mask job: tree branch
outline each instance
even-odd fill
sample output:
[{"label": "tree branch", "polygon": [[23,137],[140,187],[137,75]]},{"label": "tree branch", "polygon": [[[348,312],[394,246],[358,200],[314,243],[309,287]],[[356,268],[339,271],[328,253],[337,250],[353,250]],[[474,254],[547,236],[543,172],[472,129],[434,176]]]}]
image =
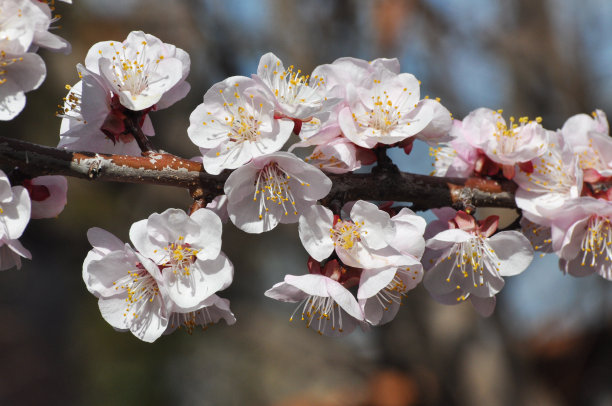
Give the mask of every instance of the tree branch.
[{"label": "tree branch", "polygon": [[[215,196],[223,193],[223,186],[230,170],[216,176],[205,173],[202,164],[169,154],[149,152],[142,157],[67,151],[0,136],[0,168],[15,169],[20,176],[31,177],[46,175],[64,175],[90,180],[154,184],[188,188],[194,200],[203,199],[209,201]],[[438,177],[391,171],[376,171],[372,173],[327,174],[333,183],[332,192],[324,199],[323,204],[336,200],[344,202],[361,199],[369,200],[412,202],[414,211],[448,206],[470,211],[477,207],[497,207],[516,208],[514,197],[516,186],[513,182],[474,178],[460,178]]]}]

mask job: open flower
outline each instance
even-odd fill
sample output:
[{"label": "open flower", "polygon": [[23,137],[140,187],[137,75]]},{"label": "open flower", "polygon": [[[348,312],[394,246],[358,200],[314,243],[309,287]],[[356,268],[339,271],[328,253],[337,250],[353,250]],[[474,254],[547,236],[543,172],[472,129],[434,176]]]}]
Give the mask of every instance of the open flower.
[{"label": "open flower", "polygon": [[485,108],[479,108],[468,115],[462,122],[462,130],[464,138],[474,147],[482,150],[487,157],[502,167],[504,176],[511,180],[514,176],[516,164],[525,164],[544,153],[548,144],[549,132],[540,125],[541,118],[532,121],[525,117],[521,117],[516,123],[514,117],[510,117],[510,125],[508,125],[502,116],[501,111],[496,111]]},{"label": "open flower", "polygon": [[532,160],[532,170],[528,172],[521,170],[516,172],[514,180],[519,186],[515,195],[517,205],[522,211],[524,216],[531,221],[544,226],[550,226],[550,220],[545,213],[560,207],[569,199],[580,196],[583,185],[582,171],[578,165],[575,155],[560,134],[556,137],[552,137],[546,153]]},{"label": "open flower", "polygon": [[339,335],[351,333],[364,319],[362,311],[356,299],[345,286],[348,282],[351,286],[356,281],[335,259],[327,262],[323,269],[315,261],[309,261],[310,274],[298,276],[292,275],[286,275],[283,282],[278,283],[264,293],[267,297],[284,302],[300,302],[290,319],[291,322],[296,313],[301,309],[301,320],[305,322],[307,327],[314,327],[321,335]]},{"label": "open flower", "polygon": [[362,268],[379,268],[394,265],[401,256],[400,252],[389,245],[395,238],[395,225],[391,220],[389,214],[378,209],[376,205],[363,201],[358,201],[352,207],[349,219],[345,220],[333,215],[332,211],[320,205],[314,205],[305,211],[299,222],[299,234],[303,245],[311,257],[319,261],[325,260],[335,251],[341,261],[348,266]]},{"label": "open flower", "polygon": [[585,114],[580,114],[570,117],[564,124],[560,132],[564,139],[570,146],[577,158],[578,164],[584,172],[584,180],[588,182],[596,182],[603,178],[612,177],[612,142],[609,135],[609,127],[605,113],[599,109],[592,113],[592,117]]},{"label": "open flower", "polygon": [[8,178],[4,172],[0,169],[0,270],[5,270],[16,266],[19,270],[21,267],[21,257],[31,259],[31,253],[21,244],[19,240],[29,221],[31,210],[31,202],[27,190],[21,186],[11,186]]},{"label": "open flower", "polygon": [[602,199],[597,199],[587,196],[569,200],[560,208],[551,213],[552,221],[551,227],[552,231],[552,242],[554,251],[559,255],[561,268],[566,272],[574,276],[585,276],[596,273],[608,280],[612,280],[612,203]]},{"label": "open flower", "polygon": [[[125,125],[126,109],[119,101],[119,97],[113,93],[110,86],[97,74],[79,64],[77,68],[81,80],[73,86],[67,86],[69,91],[57,116],[62,118],[60,129],[60,140],[58,146],[66,149],[104,153],[132,155],[140,155],[141,151],[133,135]],[[140,123],[143,133],[148,136],[154,136],[154,130],[148,114],[144,113],[140,115]]]},{"label": "open flower", "polygon": [[188,216],[184,211],[177,209],[169,209],[160,214],[154,213],[147,219],[134,223],[130,230],[130,237],[135,247],[142,255],[152,259],[159,268],[170,299],[183,310],[193,310],[203,301],[218,291],[224,289],[231,284],[233,277],[233,265],[221,251],[221,238],[222,224],[218,216],[208,209],[200,209]]},{"label": "open flower", "polygon": [[427,248],[434,251],[427,256],[435,259],[430,269],[426,272],[424,282],[425,286],[434,299],[445,304],[454,304],[469,299],[480,314],[487,316],[491,314],[495,305],[494,297],[502,288],[504,284],[503,276],[511,276],[523,272],[533,259],[533,248],[527,239],[518,231],[505,231],[492,235],[497,228],[498,220],[497,216],[490,216],[479,224],[472,216],[460,211],[449,222],[450,229],[438,233],[426,242]]},{"label": "open flower", "polygon": [[293,64],[286,70],[281,60],[272,53],[267,53],[261,57],[256,75],[252,78],[261,83],[275,102],[275,108],[277,116],[282,116],[301,121],[310,121],[315,115],[329,114],[330,108],[341,100],[333,98],[328,98],[323,78],[316,76],[306,76],[299,70],[294,71]]},{"label": "open flower", "polygon": [[395,317],[406,293],[416,287],[421,281],[423,277],[423,267],[417,258],[407,258],[404,265],[400,266],[393,266],[375,269],[364,269],[360,277],[359,289],[357,294],[357,298],[363,311],[365,320],[372,325],[379,325],[387,323]]},{"label": "open flower", "polygon": [[331,188],[331,181],[318,169],[304,162],[291,153],[285,152],[278,152],[253,159],[253,161],[235,170],[228,178],[224,187],[228,202],[227,208],[231,221],[238,227],[244,231],[252,233],[259,233],[271,230],[279,223],[293,223],[297,222],[301,214],[318,200],[326,196]]},{"label": "open flower", "polygon": [[212,174],[218,174],[224,169],[236,169],[256,157],[279,151],[292,133],[293,122],[289,120],[275,119],[274,114],[274,106],[253,79],[235,76],[213,85],[204,96],[204,101],[191,113],[188,134],[192,142],[201,148],[203,155],[203,164],[206,171]]},{"label": "open flower", "polygon": [[92,46],[85,59],[85,67],[103,78],[114,94],[118,96],[119,102],[126,108],[133,111],[140,111],[152,108],[158,110],[169,106],[181,99],[188,93],[190,86],[185,80],[190,68],[190,59],[187,53],[171,44],[164,43],[155,36],[139,31],[132,31],[123,42],[111,41],[100,42]]},{"label": "open flower", "polygon": [[89,252],[84,262],[83,269],[83,278],[89,291],[97,297],[100,310],[103,317],[111,326],[120,331],[130,331],[138,338],[147,342],[153,342],[165,332],[168,326],[169,304],[167,290],[158,266],[152,261],[136,252],[127,244],[123,244],[118,238],[104,230],[97,228],[93,228],[88,231],[88,239],[93,248]]},{"label": "open flower", "polygon": [[432,106],[428,104],[418,104],[420,97],[419,83],[413,75],[406,73],[396,74],[382,67],[372,74],[371,81],[368,87],[348,88],[347,97],[348,106],[339,111],[338,121],[344,135],[357,145],[367,148],[373,148],[377,143],[392,144],[403,141],[415,135],[425,129],[430,123],[435,114]]}]

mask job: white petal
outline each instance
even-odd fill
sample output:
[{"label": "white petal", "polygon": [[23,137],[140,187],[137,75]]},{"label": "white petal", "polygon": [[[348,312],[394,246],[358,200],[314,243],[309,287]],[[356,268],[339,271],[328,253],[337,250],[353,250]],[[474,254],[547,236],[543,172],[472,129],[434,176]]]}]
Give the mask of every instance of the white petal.
[{"label": "white petal", "polygon": [[533,259],[534,252],[532,247],[527,238],[517,231],[504,231],[496,234],[488,239],[488,243],[495,252],[501,263],[499,266],[499,273],[503,276],[511,276],[516,275],[524,271],[529,265]]},{"label": "white petal", "polygon": [[333,225],[333,213],[325,207],[318,205],[314,205],[306,210],[300,218],[298,228],[300,239],[304,247],[311,257],[319,261],[321,261],[329,257],[334,250],[334,243],[330,235],[330,230]]}]

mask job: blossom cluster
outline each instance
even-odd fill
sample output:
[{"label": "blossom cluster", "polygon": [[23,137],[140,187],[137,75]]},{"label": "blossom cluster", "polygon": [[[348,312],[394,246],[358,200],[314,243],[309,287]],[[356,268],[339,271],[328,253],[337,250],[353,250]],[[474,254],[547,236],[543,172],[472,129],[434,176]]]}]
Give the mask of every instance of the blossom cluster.
[{"label": "blossom cluster", "polygon": [[135,248],[123,243],[112,234],[99,228],[91,228],[88,232],[88,238],[93,248],[86,257],[83,268],[83,278],[89,291],[97,297],[101,313],[105,320],[119,331],[130,331],[141,340],[150,342],[179,328],[185,328],[190,334],[196,326],[204,327],[223,319],[229,324],[233,324],[235,319],[229,308],[229,301],[216,296],[216,292],[224,289],[231,284],[233,277],[233,265],[221,251],[221,219],[209,209],[200,209],[188,216],[183,210],[169,209],[160,214],[154,213],[147,219],[134,223],[130,229],[130,238]]},{"label": "blossom cluster", "polygon": [[[612,143],[604,112],[571,117],[559,131],[544,129],[541,118],[503,119],[503,111],[478,108],[462,120],[455,120],[439,100],[421,96],[420,83],[412,74],[402,72],[397,58],[368,61],[347,57],[317,67],[308,75],[269,52],[261,57],[256,73],[249,76],[233,76],[211,86],[190,115],[187,137],[201,150],[197,160],[208,174],[225,176],[223,192],[204,207],[198,203],[188,212],[172,208],[131,225],[129,245],[101,228],[91,228],[87,234],[92,247],[83,264],[83,278],[89,291],[97,298],[102,317],[117,330],[130,332],[148,343],[181,327],[189,332],[223,319],[230,325],[236,321],[227,301],[216,295],[233,281],[233,265],[221,250],[222,223],[230,222],[246,233],[266,233],[280,224],[297,224],[298,235],[309,258],[302,270],[292,271],[264,293],[268,298],[298,304],[292,315],[323,335],[340,335],[390,322],[397,314],[404,297],[422,282],[434,300],[448,305],[469,301],[480,315],[491,315],[506,277],[522,273],[531,263],[535,250],[557,253],[562,270],[577,277],[595,273],[612,280],[612,232],[611,217]],[[104,153],[154,156],[149,137],[155,133],[148,113],[171,106],[189,92],[190,57],[184,50],[137,30],[122,40],[95,43],[77,69],[80,81],[69,89],[60,110],[60,148]],[[430,144],[435,160],[435,175],[514,182],[517,186],[516,205],[523,211],[520,225],[499,231],[499,216],[482,217],[477,209],[455,210],[447,206],[433,210],[438,219],[429,224],[407,207],[390,202],[347,201],[342,191],[333,191],[329,174],[345,174],[378,162],[388,148],[399,147],[409,154],[416,139]],[[65,180],[26,179],[11,187],[6,175],[0,172],[0,269],[9,268],[31,254],[18,242],[30,217],[56,216],[65,204]],[[27,44],[50,45],[51,38]]]},{"label": "blossom cluster", "polygon": [[53,23],[59,19],[58,15],[53,15],[54,7],[44,1],[32,0],[0,0],[0,120],[11,120],[21,112],[26,103],[25,93],[38,88],[46,77],[46,69],[44,61],[36,52],[39,47],[59,52],[69,53],[71,48],[67,41],[49,31]]},{"label": "blossom cluster", "polygon": [[553,131],[545,129],[541,124],[541,119],[511,118],[509,126],[502,116],[502,112],[481,108],[471,113],[461,121],[456,120],[450,133],[453,137],[451,141],[434,149],[436,175],[496,177],[500,174],[517,183],[516,204],[522,211],[521,223],[523,232],[531,241],[536,250],[556,253],[560,259],[560,269],[574,276],[584,276],[596,273],[608,280],[612,280],[612,230],[610,223],[612,212],[612,193],[609,187],[612,176],[612,140],[609,133],[609,126],[604,112],[597,110],[592,115],[580,114],[570,117],[559,130]]}]

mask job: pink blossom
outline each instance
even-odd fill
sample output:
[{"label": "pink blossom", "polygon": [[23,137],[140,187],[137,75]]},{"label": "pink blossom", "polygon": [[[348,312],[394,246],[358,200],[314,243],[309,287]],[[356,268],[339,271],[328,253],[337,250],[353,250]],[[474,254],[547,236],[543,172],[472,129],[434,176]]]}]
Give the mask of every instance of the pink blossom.
[{"label": "pink blossom", "polygon": [[422,131],[430,123],[434,116],[433,107],[428,104],[418,105],[420,97],[419,83],[413,75],[406,73],[396,74],[386,69],[381,68],[371,75],[371,83],[363,87],[356,88],[351,86],[347,88],[347,101],[348,105],[339,112],[338,121],[344,135],[357,145],[367,148],[373,148],[377,143],[390,144],[400,142]]},{"label": "pink blossom", "polygon": [[469,299],[480,314],[487,316],[491,314],[495,305],[494,297],[502,288],[504,284],[503,276],[511,276],[523,272],[529,265],[533,257],[533,249],[527,239],[518,231],[505,231],[492,235],[497,228],[498,216],[491,216],[478,224],[472,216],[460,211],[448,222],[450,229],[439,232],[427,241],[427,247],[430,251],[427,255],[432,265],[425,274],[424,282],[425,286],[434,299],[446,304],[455,304]]},{"label": "pink blossom", "polygon": [[452,139],[446,143],[442,143],[436,147],[430,147],[430,155],[434,155],[434,161],[433,165],[435,169],[432,174],[436,176],[463,177],[468,177],[474,174],[476,165],[482,154],[479,150],[471,145],[463,136],[462,122],[458,120],[454,120],[453,125],[450,130],[449,135]]},{"label": "pink blossom", "polygon": [[479,108],[468,115],[462,122],[462,132],[465,139],[474,147],[482,150],[487,157],[502,167],[504,171],[504,176],[510,179],[514,177],[514,165],[528,162],[544,153],[548,142],[549,133],[539,124],[542,119],[538,118],[533,122],[524,117],[520,118],[517,124],[512,116],[509,126],[501,115],[501,111],[496,111],[485,108]]},{"label": "pink blossom", "polygon": [[564,124],[561,130],[561,134],[566,142],[570,145],[572,150],[577,157],[578,163],[580,167],[585,173],[585,181],[592,182],[596,182],[602,177],[612,177],[612,141],[609,135],[609,128],[606,116],[604,112],[600,110],[596,110],[591,117],[585,114],[580,114],[570,117]]},{"label": "pink blossom", "polygon": [[204,170],[212,174],[218,174],[224,169],[236,169],[256,157],[275,152],[281,149],[291,134],[293,127],[293,122],[289,120],[276,119],[274,115],[274,105],[253,79],[235,76],[213,85],[204,96],[204,101],[191,113],[188,134],[192,142],[202,149]]},{"label": "pink blossom", "polygon": [[569,200],[560,208],[550,213],[552,220],[552,247],[559,256],[561,268],[566,272],[574,276],[585,276],[596,273],[608,280],[612,280],[612,227],[609,222],[612,217],[612,203],[602,199],[597,199],[587,196]]},{"label": "pink blossom", "polygon": [[514,180],[519,186],[515,195],[517,206],[523,211],[523,215],[531,221],[544,226],[550,226],[550,220],[545,213],[560,207],[569,199],[580,196],[583,187],[582,172],[578,165],[575,155],[560,135],[551,138],[551,142],[547,147],[547,152],[531,161],[532,170],[528,172],[523,170],[517,171]]},{"label": "pink blossom", "polygon": [[344,285],[355,283],[349,272],[347,277],[347,271],[339,265],[337,261],[333,260],[327,262],[323,270],[317,262],[309,261],[311,273],[306,275],[297,276],[293,275],[286,275],[283,282],[278,283],[264,293],[267,297],[284,302],[300,302],[290,319],[291,322],[295,314],[301,307],[301,320],[305,322],[307,327],[313,326],[321,334],[331,336],[343,335],[352,332],[357,325],[362,324],[364,316],[356,299]]},{"label": "pink blossom", "polygon": [[278,152],[255,158],[249,163],[235,170],[227,179],[224,188],[228,201],[227,209],[231,220],[235,225],[244,231],[251,233],[259,233],[271,230],[279,223],[295,223],[303,213],[319,199],[323,198],[329,193],[332,184],[328,177],[318,169],[304,162],[291,153],[285,152]]}]

